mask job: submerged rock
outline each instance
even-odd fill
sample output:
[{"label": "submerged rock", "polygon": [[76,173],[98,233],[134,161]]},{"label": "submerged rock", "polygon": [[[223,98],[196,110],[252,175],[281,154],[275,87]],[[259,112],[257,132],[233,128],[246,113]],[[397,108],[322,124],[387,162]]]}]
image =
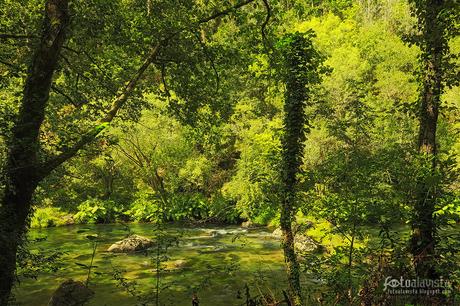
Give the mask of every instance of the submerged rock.
[{"label": "submerged rock", "polygon": [[53,294],[47,306],[81,306],[85,304],[94,294],[94,292],[85,286],[82,282],[69,279],[62,283],[58,288]]},{"label": "submerged rock", "polygon": [[214,237],[218,237],[222,235],[222,233],[217,230],[214,230],[209,232],[209,236]]},{"label": "submerged rock", "polygon": [[142,236],[136,235],[132,235],[120,241],[113,244],[109,247],[107,251],[117,253],[127,253],[145,250],[154,245],[154,242],[150,239]]}]

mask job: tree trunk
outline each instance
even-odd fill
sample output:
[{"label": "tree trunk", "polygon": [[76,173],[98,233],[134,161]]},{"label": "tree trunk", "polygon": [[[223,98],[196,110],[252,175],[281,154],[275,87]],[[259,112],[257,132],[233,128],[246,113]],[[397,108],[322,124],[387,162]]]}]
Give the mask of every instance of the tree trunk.
[{"label": "tree trunk", "polygon": [[293,299],[293,305],[302,305],[301,289],[300,282],[300,267],[296,255],[294,245],[294,235],[292,230],[293,202],[291,197],[287,196],[283,203],[281,211],[280,222],[280,227],[282,231],[282,243],[288,278],[289,287],[291,295]]},{"label": "tree trunk", "polygon": [[283,139],[283,170],[282,168],[283,192],[282,205],[280,215],[280,227],[282,231],[282,243],[288,278],[289,287],[293,305],[297,306],[302,304],[300,277],[300,267],[296,256],[294,244],[294,234],[292,228],[292,224],[296,210],[295,205],[297,178],[296,177],[299,170],[303,148],[304,132],[305,115],[304,109],[305,97],[298,89],[305,85],[292,80],[286,83],[285,116],[284,120],[285,132]]},{"label": "tree trunk", "polygon": [[[305,81],[294,73],[286,78],[286,85],[283,126],[284,124],[284,133],[282,141],[283,148],[282,153],[283,158],[282,165],[282,179],[283,187],[282,202],[280,214],[280,227],[282,231],[282,243],[288,278],[289,287],[293,305],[297,306],[302,305],[302,301],[300,279],[300,267],[296,256],[294,244],[294,234],[292,230],[292,222],[295,217],[296,207],[295,203],[297,182],[297,176],[302,161],[303,143],[305,139],[305,131],[304,126],[306,122],[304,106],[305,108],[306,98]],[[300,61],[297,56],[296,44],[293,43],[292,49],[287,52],[286,61],[289,68],[297,66]]]},{"label": "tree trunk", "polygon": [[21,107],[8,144],[7,162],[5,168],[5,189],[0,208],[0,248],[1,252],[0,263],[0,305],[6,305],[15,279],[16,257],[16,251],[26,231],[32,196],[37,185],[40,180],[38,161],[39,141],[39,130],[43,121],[53,75],[57,65],[59,54],[65,38],[65,29],[68,23],[68,5],[67,0],[48,0],[45,5],[44,33],[35,53],[26,81]]},{"label": "tree trunk", "polygon": [[417,276],[423,278],[435,278],[435,241],[436,227],[434,217],[436,198],[436,188],[433,178],[436,171],[436,157],[437,153],[436,136],[437,122],[441,95],[443,90],[442,71],[443,57],[447,49],[445,40],[443,36],[443,26],[439,19],[442,8],[442,1],[431,0],[426,2],[423,8],[424,18],[419,18],[420,27],[422,28],[424,41],[422,46],[423,82],[420,111],[419,116],[420,120],[418,146],[422,164],[422,174],[417,183],[416,201],[412,223],[412,232],[411,251]]},{"label": "tree trunk", "polygon": [[283,139],[283,167],[282,171],[283,189],[282,207],[280,213],[280,227],[282,231],[282,243],[286,265],[289,285],[291,294],[293,299],[293,305],[297,306],[302,304],[300,280],[300,267],[296,255],[294,245],[294,235],[292,229],[292,224],[296,210],[295,205],[297,178],[301,162],[303,147],[304,135],[305,113],[304,109],[305,101],[305,95],[304,91],[298,89],[306,86],[295,79],[287,82],[286,87],[285,108],[285,116],[284,121],[285,133]]},{"label": "tree trunk", "polygon": [[296,213],[296,194],[298,182],[297,176],[300,172],[303,156],[306,127],[308,123],[305,110],[310,98],[310,91],[309,86],[320,82],[320,76],[323,57],[314,49],[311,39],[314,35],[310,32],[305,34],[296,33],[287,35],[277,43],[283,59],[283,66],[282,77],[286,86],[285,92],[284,115],[283,121],[284,131],[282,139],[282,167],[281,172],[282,194],[280,214],[280,225],[282,232],[282,243],[287,271],[290,293],[293,305],[298,306],[303,305],[300,281],[300,267],[296,256],[294,244],[294,235],[292,229],[292,223]]}]

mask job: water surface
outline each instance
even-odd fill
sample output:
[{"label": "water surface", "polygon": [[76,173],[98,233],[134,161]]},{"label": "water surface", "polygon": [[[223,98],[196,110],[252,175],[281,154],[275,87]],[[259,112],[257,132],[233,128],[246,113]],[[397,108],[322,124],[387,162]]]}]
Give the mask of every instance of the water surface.
[{"label": "water surface", "polygon": [[[267,229],[245,229],[235,226],[217,227],[213,226],[201,227],[180,227],[168,226],[168,232],[180,235],[179,244],[170,248],[163,266],[167,269],[161,273],[161,305],[191,305],[192,294],[196,292],[200,300],[200,305],[219,306],[240,305],[244,303],[245,283],[250,284],[252,295],[256,295],[263,291],[285,288],[285,279],[282,253],[279,241],[272,237]],[[89,234],[97,234],[99,240],[93,269],[98,275],[92,273],[89,287],[95,291],[95,297],[87,304],[96,306],[109,305],[136,305],[136,299],[118,286],[112,276],[115,269],[124,271],[123,276],[138,283],[137,292],[154,294],[156,285],[155,259],[155,252],[131,254],[113,254],[105,251],[111,244],[124,238],[127,234],[126,227],[121,225],[77,225],[64,227],[31,230],[30,235],[31,239],[46,237],[46,240],[30,244],[32,249],[54,250],[66,252],[61,261],[62,269],[52,273],[41,273],[37,280],[27,279],[22,281],[20,285],[15,291],[16,298],[20,305],[42,306],[47,304],[52,293],[63,281],[70,278],[85,282],[88,271],[75,263],[90,264],[92,250],[91,242],[85,237]],[[147,224],[133,224],[128,226],[132,233],[148,237],[154,237],[154,226]]]}]

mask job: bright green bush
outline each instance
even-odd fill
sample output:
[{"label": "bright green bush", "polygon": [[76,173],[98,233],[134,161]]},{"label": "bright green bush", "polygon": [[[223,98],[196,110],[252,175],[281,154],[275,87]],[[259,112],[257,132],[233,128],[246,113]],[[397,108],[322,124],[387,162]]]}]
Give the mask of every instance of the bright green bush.
[{"label": "bright green bush", "polygon": [[[213,204],[204,195],[197,193],[179,193],[173,194],[165,195],[164,214],[165,221],[185,221],[202,219],[207,218],[211,215],[210,206]],[[150,193],[139,193],[136,200],[131,205],[129,209],[124,214],[128,216],[131,221],[150,222],[160,221],[163,214],[161,211],[162,201],[157,195]]]},{"label": "bright green bush", "polygon": [[148,193],[144,193],[140,192],[137,196],[136,200],[132,203],[129,209],[124,213],[130,220],[134,221],[145,222],[149,222],[156,221],[160,217],[158,200],[152,194]]},{"label": "bright green bush", "polygon": [[122,207],[118,204],[111,200],[102,200],[94,198],[90,198],[79,205],[77,215],[76,213],[74,217],[76,222],[81,223],[106,223],[113,222],[120,216],[122,211]]},{"label": "bright green bush", "polygon": [[220,194],[217,194],[209,200],[209,213],[213,221],[225,223],[237,223],[240,219],[240,212],[236,209],[236,205],[234,201],[229,201],[224,197]]},{"label": "bright green bush", "polygon": [[242,137],[237,143],[237,147],[241,154],[240,158],[236,161],[236,169],[235,173],[228,182],[226,182],[222,188],[222,195],[229,201],[236,202],[236,206],[242,218],[248,219],[260,224],[267,224],[272,219],[276,217],[279,190],[279,180],[280,144],[278,131],[282,125],[280,120],[269,121],[267,120],[253,120],[248,122],[248,125],[242,133]]},{"label": "bright green bush", "polygon": [[167,218],[174,221],[195,220],[206,219],[209,215],[209,205],[208,201],[204,195],[198,193],[190,194],[183,194],[179,193],[172,195],[169,199],[169,206],[167,210]]},{"label": "bright green bush", "polygon": [[57,226],[64,225],[68,223],[67,218],[66,219],[67,214],[63,212],[57,207],[43,207],[41,208],[37,208],[34,212],[33,216],[31,220],[31,228],[43,228]]}]

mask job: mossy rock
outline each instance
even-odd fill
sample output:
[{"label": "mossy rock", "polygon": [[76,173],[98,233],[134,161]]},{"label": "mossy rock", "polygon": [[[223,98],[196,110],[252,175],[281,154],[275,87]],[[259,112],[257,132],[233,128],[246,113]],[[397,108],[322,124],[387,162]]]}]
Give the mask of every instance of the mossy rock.
[{"label": "mossy rock", "polygon": [[58,288],[53,294],[47,306],[81,306],[85,304],[94,295],[93,291],[85,286],[82,282],[69,279],[62,283]]},{"label": "mossy rock", "polygon": [[148,238],[142,236],[136,235],[132,235],[128,237],[111,245],[107,251],[117,253],[129,253],[141,251],[148,249],[154,245],[154,241]]}]

